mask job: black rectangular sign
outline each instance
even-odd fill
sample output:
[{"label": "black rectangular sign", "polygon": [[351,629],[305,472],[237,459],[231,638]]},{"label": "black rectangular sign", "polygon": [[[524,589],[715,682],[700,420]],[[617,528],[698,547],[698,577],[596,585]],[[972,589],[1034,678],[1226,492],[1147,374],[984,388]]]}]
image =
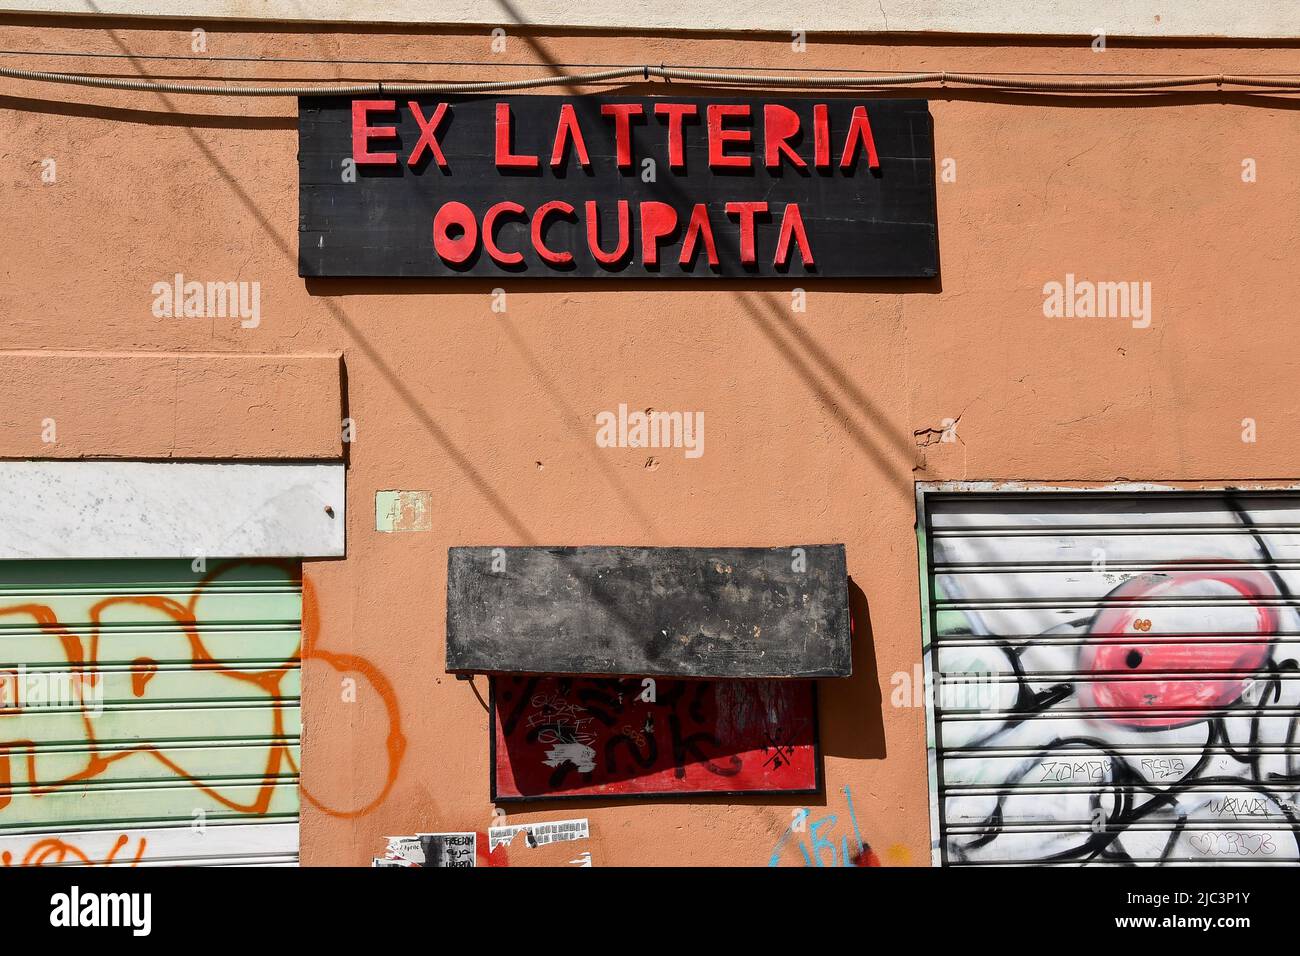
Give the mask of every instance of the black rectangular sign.
[{"label": "black rectangular sign", "polygon": [[446,666],[449,672],[486,672],[661,676],[726,679],[847,677],[851,675],[851,641],[845,547],[841,544],[763,548],[529,547],[450,547],[448,565]]},{"label": "black rectangular sign", "polygon": [[932,125],[926,101],[909,99],[560,96],[439,97],[391,95],[362,98],[303,98],[300,102],[300,274],[304,276],[657,277],[929,277],[938,274]]}]

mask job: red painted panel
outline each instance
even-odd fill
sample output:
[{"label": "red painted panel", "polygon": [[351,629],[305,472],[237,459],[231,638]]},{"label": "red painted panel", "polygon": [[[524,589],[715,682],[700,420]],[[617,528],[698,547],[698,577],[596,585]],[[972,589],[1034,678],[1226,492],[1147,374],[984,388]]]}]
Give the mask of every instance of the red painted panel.
[{"label": "red painted panel", "polygon": [[684,681],[660,679],[653,683],[653,702],[641,678],[499,677],[492,677],[494,801],[583,796],[626,796],[661,793],[815,792],[818,788],[815,691],[812,681]]}]

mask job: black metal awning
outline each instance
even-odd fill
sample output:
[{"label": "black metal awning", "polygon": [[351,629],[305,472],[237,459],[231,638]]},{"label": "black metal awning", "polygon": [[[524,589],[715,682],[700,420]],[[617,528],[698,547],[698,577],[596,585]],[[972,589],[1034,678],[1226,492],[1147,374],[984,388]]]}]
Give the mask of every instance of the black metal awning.
[{"label": "black metal awning", "polygon": [[822,678],[851,675],[850,626],[845,550],[842,544],[762,548],[545,547],[456,547],[449,549],[448,582],[447,671],[453,673],[507,673],[662,676],[717,679]]}]

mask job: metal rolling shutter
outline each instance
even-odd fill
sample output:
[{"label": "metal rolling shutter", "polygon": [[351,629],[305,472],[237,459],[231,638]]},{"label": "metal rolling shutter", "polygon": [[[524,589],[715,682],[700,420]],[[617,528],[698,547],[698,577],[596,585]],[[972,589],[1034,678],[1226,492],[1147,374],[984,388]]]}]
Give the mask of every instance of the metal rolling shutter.
[{"label": "metal rolling shutter", "polygon": [[196,573],[188,561],[0,561],[0,819],[0,861],[7,865],[176,865],[297,865],[301,577],[298,563],[269,561],[209,562],[206,572]]},{"label": "metal rolling shutter", "polygon": [[935,680],[930,710],[931,788],[936,861],[946,865],[1017,864],[1293,864],[1300,860],[1300,683],[1295,675],[1300,654],[1300,496],[1284,493],[1041,493],[1025,494],[923,493],[927,679]]}]

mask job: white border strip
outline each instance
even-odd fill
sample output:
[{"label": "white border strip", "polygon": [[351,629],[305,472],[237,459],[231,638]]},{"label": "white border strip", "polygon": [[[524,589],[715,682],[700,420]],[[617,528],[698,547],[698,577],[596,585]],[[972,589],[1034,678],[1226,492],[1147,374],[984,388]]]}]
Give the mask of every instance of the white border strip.
[{"label": "white border strip", "polygon": [[1070,36],[1089,37],[1102,30],[1109,37],[1191,38],[1292,38],[1300,36],[1300,6],[1275,0],[1095,0],[1036,0],[1027,3],[1010,0],[879,0],[875,3],[820,2],[809,6],[791,4],[785,0],[749,0],[745,3],[705,2],[701,0],[569,0],[563,4],[548,0],[389,0],[263,0],[255,4],[237,0],[0,0],[0,11],[8,12],[180,18],[199,27],[206,20],[264,20],[290,22],[380,23],[503,27],[580,28],[635,32],[673,30],[720,32],[769,31],[805,31],[813,43],[818,33],[924,33]]},{"label": "white border strip", "polygon": [[252,824],[210,823],[204,826],[176,826],[133,828],[91,827],[73,827],[63,830],[34,830],[0,835],[0,850],[11,854],[15,864],[50,866],[81,866],[83,856],[92,865],[132,866],[140,855],[139,866],[219,864],[231,861],[276,865],[296,861],[299,849],[299,823],[274,821]]},{"label": "white border strip", "polygon": [[345,477],[343,464],[165,463],[121,461],[0,461],[0,560],[26,559],[328,557],[345,554]]}]

